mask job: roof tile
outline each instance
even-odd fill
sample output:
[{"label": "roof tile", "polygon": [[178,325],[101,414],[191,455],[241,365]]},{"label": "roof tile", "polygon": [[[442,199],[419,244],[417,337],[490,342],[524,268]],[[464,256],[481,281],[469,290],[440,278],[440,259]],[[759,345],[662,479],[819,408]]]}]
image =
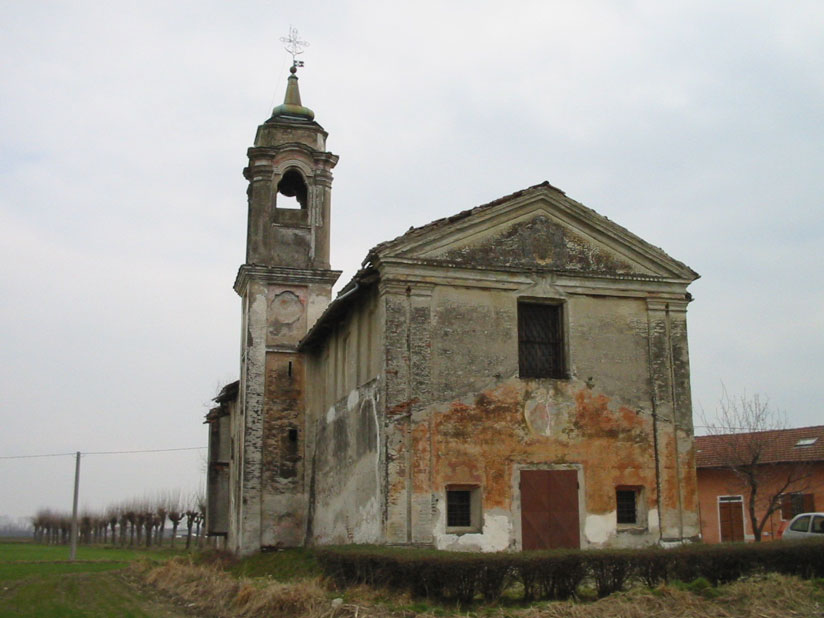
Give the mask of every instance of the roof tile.
[{"label": "roof tile", "polygon": [[[705,468],[724,467],[730,465],[728,444],[731,438],[747,441],[752,438],[765,446],[760,459],[760,463],[799,462],[824,461],[824,425],[788,429],[732,434],[699,436],[695,437],[696,457],[696,468]],[[817,438],[814,443],[808,446],[796,446],[799,440]]]}]

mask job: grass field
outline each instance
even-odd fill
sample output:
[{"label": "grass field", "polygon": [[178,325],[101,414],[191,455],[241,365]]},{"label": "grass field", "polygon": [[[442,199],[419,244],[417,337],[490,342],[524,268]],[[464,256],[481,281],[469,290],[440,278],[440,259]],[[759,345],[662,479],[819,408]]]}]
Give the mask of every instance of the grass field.
[{"label": "grass field", "polygon": [[[68,561],[70,551],[68,546],[60,545],[42,545],[29,542],[0,542],[0,562],[37,561]],[[152,556],[175,555],[181,552],[177,550],[173,551],[167,548],[151,550],[79,545],[77,549],[77,561],[95,560],[112,560],[122,562],[129,562],[144,556]]]},{"label": "grass field", "polygon": [[167,600],[140,587],[126,568],[132,561],[145,560],[161,562],[182,552],[167,550],[142,550],[78,546],[76,562],[68,562],[69,548],[64,546],[48,546],[19,542],[0,543],[0,616],[92,618],[111,616],[177,618],[186,615]]}]

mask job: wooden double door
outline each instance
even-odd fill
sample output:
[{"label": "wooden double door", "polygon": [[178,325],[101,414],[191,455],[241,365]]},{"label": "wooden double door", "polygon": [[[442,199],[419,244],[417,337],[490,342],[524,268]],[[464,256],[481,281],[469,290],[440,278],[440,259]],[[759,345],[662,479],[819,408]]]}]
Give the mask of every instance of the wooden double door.
[{"label": "wooden double door", "polygon": [[563,548],[580,548],[580,530],[577,470],[520,470],[520,479],[522,546],[523,550]]},{"label": "wooden double door", "polygon": [[721,497],[718,504],[719,509],[720,531],[721,542],[736,542],[744,540],[743,503],[740,499]]}]

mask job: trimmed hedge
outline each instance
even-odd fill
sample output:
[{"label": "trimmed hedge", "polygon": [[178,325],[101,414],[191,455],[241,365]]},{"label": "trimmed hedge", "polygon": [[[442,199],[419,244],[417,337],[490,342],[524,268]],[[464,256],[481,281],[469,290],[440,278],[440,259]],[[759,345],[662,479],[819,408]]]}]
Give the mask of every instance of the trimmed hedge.
[{"label": "trimmed hedge", "polygon": [[807,579],[824,577],[824,543],[816,539],[808,541],[713,545],[698,544],[669,549],[654,547],[632,550],[560,550],[485,554],[374,546],[346,546],[317,549],[317,558],[325,574],[341,586],[363,584],[410,592],[413,596],[468,604],[479,598],[492,603],[515,584],[520,584],[523,600],[561,600],[574,598],[583,583],[591,584],[599,598],[623,590],[630,581],[652,587],[675,580],[687,582],[703,577],[714,586],[757,573],[775,572]]}]

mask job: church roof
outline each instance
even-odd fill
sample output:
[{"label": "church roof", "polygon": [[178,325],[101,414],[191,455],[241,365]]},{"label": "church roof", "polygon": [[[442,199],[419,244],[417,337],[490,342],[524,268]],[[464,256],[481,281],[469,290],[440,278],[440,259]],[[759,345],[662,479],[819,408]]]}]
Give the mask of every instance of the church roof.
[{"label": "church roof", "polygon": [[404,241],[418,237],[427,232],[464,219],[474,214],[488,209],[512,199],[517,198],[541,188],[549,188],[565,195],[563,191],[552,185],[547,181],[540,183],[504,196],[490,202],[460,212],[450,216],[438,219],[418,227],[410,227],[407,232],[393,239],[382,242],[371,249],[362,263],[363,266],[373,258],[397,246]]},{"label": "church roof", "polygon": [[[687,283],[698,278],[698,274],[683,263],[666,254],[663,250],[648,243],[628,230],[580,203],[568,198],[564,191],[545,181],[489,202],[431,222],[418,227],[412,227],[405,233],[393,239],[378,244],[371,249],[362,263],[362,267],[342,289],[298,345],[302,349],[316,345],[337,323],[346,313],[351,303],[379,278],[377,266],[383,261],[399,255],[415,258],[415,252],[429,240],[440,235],[447,235],[456,228],[506,208],[510,205],[528,204],[532,201],[552,202],[553,208],[564,209],[580,220],[586,220],[590,227],[617,239],[618,243],[630,247],[667,275],[656,275],[633,273],[618,276],[623,278],[658,279],[668,276]],[[563,270],[547,264],[542,270]]]},{"label": "church roof", "polygon": [[545,181],[489,202],[431,222],[420,227],[411,227],[406,233],[393,239],[378,244],[370,250],[362,264],[365,265],[374,259],[393,252],[407,244],[425,236],[439,229],[447,227],[460,221],[493,209],[499,205],[535,194],[553,194],[589,217],[598,221],[613,234],[623,236],[626,240],[644,248],[663,260],[677,267],[687,279],[693,280],[701,277],[685,264],[671,257],[660,248],[650,244],[628,230],[592,209],[568,197],[564,191]]}]

